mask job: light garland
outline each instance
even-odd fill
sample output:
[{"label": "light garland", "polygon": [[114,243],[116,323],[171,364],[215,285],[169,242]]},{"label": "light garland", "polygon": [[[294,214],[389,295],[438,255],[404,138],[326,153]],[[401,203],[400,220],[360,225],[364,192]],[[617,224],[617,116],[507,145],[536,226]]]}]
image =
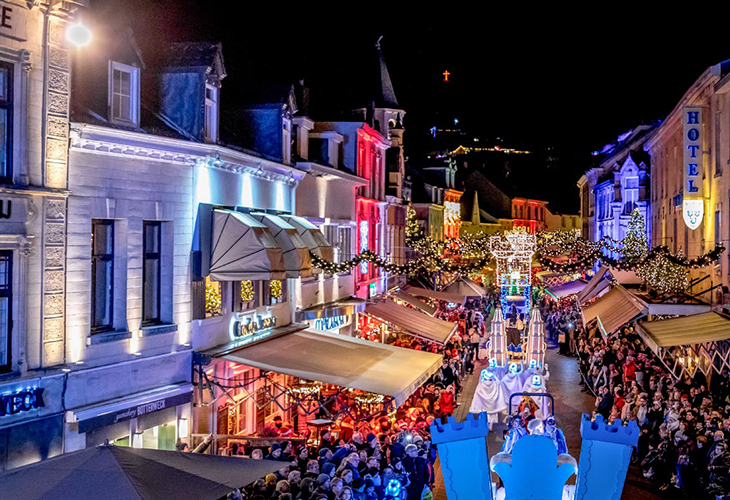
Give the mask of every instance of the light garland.
[{"label": "light garland", "polygon": [[368,393],[359,394],[354,396],[354,400],[360,404],[382,404],[386,398],[380,394],[372,393],[368,392]]},{"label": "light garland", "polygon": [[316,382],[311,382],[307,383],[302,381],[301,383],[290,386],[289,388],[292,393],[299,395],[309,395],[314,394],[319,392],[321,388],[320,384]]},{"label": "light garland", "polygon": [[249,280],[244,280],[246,281],[241,281],[241,299],[243,303],[249,302],[254,300],[255,296],[253,282]]}]

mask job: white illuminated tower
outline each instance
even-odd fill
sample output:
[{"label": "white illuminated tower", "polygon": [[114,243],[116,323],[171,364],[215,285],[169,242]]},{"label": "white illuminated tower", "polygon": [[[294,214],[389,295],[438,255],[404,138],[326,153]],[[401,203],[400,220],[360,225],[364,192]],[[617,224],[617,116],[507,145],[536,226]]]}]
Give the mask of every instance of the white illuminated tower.
[{"label": "white illuminated tower", "polygon": [[546,346],[545,342],[544,323],[538,308],[534,308],[530,314],[529,331],[529,335],[527,340],[526,359],[528,366],[531,366],[531,361],[535,360],[538,367],[543,367]]},{"label": "white illuminated tower", "polygon": [[502,313],[501,308],[497,307],[495,311],[495,315],[491,322],[491,327],[489,349],[489,354],[490,366],[492,359],[496,359],[496,366],[503,367],[506,365],[507,357],[505,330],[505,322]]},{"label": "white illuminated tower", "polygon": [[501,304],[505,315],[509,314],[511,304],[522,300],[524,297],[524,305],[518,305],[518,309],[526,315],[530,314],[531,304],[531,265],[536,246],[536,238],[534,234],[530,234],[524,227],[518,227],[504,234],[490,237],[490,250],[497,262],[497,284],[501,291]]}]

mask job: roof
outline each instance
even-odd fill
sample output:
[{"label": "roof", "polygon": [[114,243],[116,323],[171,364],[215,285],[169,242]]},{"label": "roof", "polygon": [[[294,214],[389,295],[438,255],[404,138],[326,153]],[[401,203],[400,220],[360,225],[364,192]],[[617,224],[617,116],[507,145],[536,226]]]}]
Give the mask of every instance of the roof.
[{"label": "roof", "polygon": [[644,333],[648,338],[648,343],[660,347],[665,347],[691,345],[726,340],[730,340],[730,318],[715,312],[704,313],[664,320],[643,322],[639,324],[639,331]]},{"label": "roof", "polygon": [[[392,346],[324,331],[308,329],[277,336],[256,344],[236,348],[235,344],[208,353],[214,356],[245,365],[301,378],[390,396],[394,398],[396,405],[400,405],[441,367],[441,355]],[[415,313],[427,318],[425,314]]]},{"label": "roof", "polygon": [[568,282],[548,288],[547,292],[557,298],[563,298],[567,297],[571,295],[579,294],[586,286],[586,282],[582,280],[576,280]]},{"label": "roof", "polygon": [[443,291],[447,293],[451,293],[464,296],[468,298],[479,298],[484,297],[488,294],[485,289],[468,278],[463,277],[456,280],[445,288]]},{"label": "roof", "polygon": [[456,324],[435,318],[419,311],[397,303],[391,300],[384,300],[367,304],[364,314],[373,317],[390,324],[403,332],[423,339],[441,344],[445,344],[457,328]]},{"label": "roof", "polygon": [[465,296],[452,293],[442,292],[416,286],[406,286],[403,290],[413,296],[434,298],[434,299],[461,304],[465,301],[466,297]]},{"label": "roof", "polygon": [[171,43],[166,46],[163,51],[163,57],[159,64],[161,67],[172,68],[212,68],[221,80],[226,76],[225,68],[223,63],[222,46],[220,42],[216,43],[206,42],[181,42],[179,43]]},{"label": "roof", "polygon": [[647,308],[643,302],[621,286],[616,286],[607,293],[598,299],[592,304],[582,309],[584,325],[589,323],[597,318],[600,327],[605,335],[610,335],[622,326],[645,312]]},{"label": "roof", "polygon": [[374,93],[373,97],[376,107],[381,108],[386,108],[401,109],[396,98],[393,86],[385,60],[380,45],[380,39],[376,44],[378,61]]}]

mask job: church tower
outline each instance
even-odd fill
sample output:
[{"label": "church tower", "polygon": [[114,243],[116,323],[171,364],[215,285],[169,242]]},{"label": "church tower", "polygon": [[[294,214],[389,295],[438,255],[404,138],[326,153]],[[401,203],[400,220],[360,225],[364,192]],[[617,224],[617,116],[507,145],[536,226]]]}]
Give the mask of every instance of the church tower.
[{"label": "church tower", "polygon": [[372,96],[373,115],[373,126],[391,141],[391,146],[386,153],[386,164],[387,170],[386,193],[398,199],[402,198],[402,188],[405,175],[405,159],[403,147],[403,138],[404,128],[402,123],[405,112],[398,103],[393,86],[380,44],[382,36],[376,43],[376,66],[374,88]]}]

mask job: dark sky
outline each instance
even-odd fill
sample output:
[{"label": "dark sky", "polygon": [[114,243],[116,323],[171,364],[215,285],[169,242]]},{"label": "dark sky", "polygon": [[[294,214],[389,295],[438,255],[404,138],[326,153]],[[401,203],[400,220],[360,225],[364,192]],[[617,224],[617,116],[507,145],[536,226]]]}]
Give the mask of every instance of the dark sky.
[{"label": "dark sky", "polygon": [[[577,159],[563,170],[564,183],[574,185],[583,169],[579,158],[640,123],[664,118],[704,68],[730,57],[730,46],[707,23],[687,27],[679,13],[675,18],[661,19],[653,13],[643,16],[636,10],[593,14],[581,21],[574,12],[536,12],[528,19],[525,5],[512,12],[490,9],[477,13],[454,4],[453,11],[442,8],[425,21],[415,19],[413,10],[400,14],[388,12],[388,4],[358,4],[360,12],[339,7],[315,11],[295,12],[277,1],[269,13],[250,10],[251,3],[202,0],[92,0],[92,8],[122,7],[142,44],[152,48],[161,37],[176,41],[195,40],[222,41],[228,77],[225,81],[221,99],[235,101],[236,85],[251,77],[263,79],[303,78],[314,91],[336,98],[364,78],[376,39],[383,34],[382,45],[399,102],[406,111],[406,138],[425,135],[432,125],[458,118],[463,128],[486,141],[499,135],[507,146],[536,149],[552,146]],[[444,69],[451,73],[449,84],[442,83]]]}]

